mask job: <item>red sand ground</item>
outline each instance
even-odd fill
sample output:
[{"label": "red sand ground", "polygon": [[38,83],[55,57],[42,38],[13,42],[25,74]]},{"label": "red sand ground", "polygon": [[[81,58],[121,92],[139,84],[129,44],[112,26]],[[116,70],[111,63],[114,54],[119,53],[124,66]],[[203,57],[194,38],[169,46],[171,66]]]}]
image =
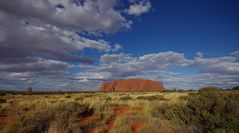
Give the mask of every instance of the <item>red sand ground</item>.
[{"label": "red sand ground", "polygon": [[92,116],[88,116],[84,118],[81,120],[80,119],[80,124],[83,125],[87,125],[92,123],[101,119],[99,115],[90,115]]},{"label": "red sand ground", "polygon": [[4,125],[5,124],[9,121],[9,117],[7,116],[0,116],[0,125]]},{"label": "red sand ground", "polygon": [[127,112],[129,109],[128,105],[116,105],[118,106],[114,106],[109,110],[112,110],[114,115],[119,116],[120,116]]},{"label": "red sand ground", "polygon": [[[111,111],[113,115],[117,117],[121,117],[128,112],[134,113],[132,114],[127,114],[124,119],[129,119],[138,118],[137,113],[143,111],[143,107],[141,107],[129,108],[129,106],[124,104],[120,105],[114,105],[110,107],[108,111]],[[114,120],[109,120],[105,121],[105,125],[100,126],[96,127],[89,128],[87,129],[87,133],[93,133],[97,127],[100,131],[105,132],[111,132],[109,131],[113,128],[114,122],[116,120],[112,119]],[[81,125],[88,125],[98,121],[100,121],[102,120],[100,116],[98,115],[92,115],[84,118],[79,121]],[[145,123],[142,121],[137,121],[135,122],[130,124],[131,128],[134,133],[140,133],[139,128]],[[7,111],[1,111],[0,114],[0,125],[2,124],[6,124],[10,119],[8,113],[7,115]],[[168,131],[164,132],[167,133],[167,132]]]},{"label": "red sand ground", "polygon": [[114,123],[114,120],[110,120],[106,121],[106,123],[107,127],[101,127],[101,131],[105,133],[105,132],[109,132],[113,127]]},{"label": "red sand ground", "polygon": [[[141,107],[129,108],[129,106],[124,104],[120,104],[122,105],[113,105],[106,111],[110,111],[115,117],[123,117],[123,115],[124,115],[124,119],[133,119],[139,117],[137,113],[143,111],[143,107]],[[109,131],[113,128],[114,122],[115,120],[113,119],[111,120],[107,120],[104,122],[102,122],[106,124],[96,126],[96,127],[89,128],[87,129],[87,133],[92,133],[97,129],[101,132],[111,132]],[[103,121],[100,117],[99,115],[93,115],[84,118],[80,120],[80,124],[85,125],[89,125],[95,122],[99,121]],[[145,123],[142,121],[137,121],[135,122],[130,124],[130,126],[133,132],[136,133],[140,133],[139,128]],[[125,113],[129,112],[133,114],[127,114]]]},{"label": "red sand ground", "polygon": [[143,127],[144,122],[142,121],[138,121],[140,122],[135,122],[131,124],[131,128],[134,133],[140,133],[139,129],[142,125]]},{"label": "red sand ground", "polygon": [[6,124],[6,123],[10,121],[9,115],[8,115],[7,111],[1,111],[0,114],[0,125]]},{"label": "red sand ground", "polygon": [[89,128],[88,130],[87,128],[87,133],[94,133],[95,128]]}]

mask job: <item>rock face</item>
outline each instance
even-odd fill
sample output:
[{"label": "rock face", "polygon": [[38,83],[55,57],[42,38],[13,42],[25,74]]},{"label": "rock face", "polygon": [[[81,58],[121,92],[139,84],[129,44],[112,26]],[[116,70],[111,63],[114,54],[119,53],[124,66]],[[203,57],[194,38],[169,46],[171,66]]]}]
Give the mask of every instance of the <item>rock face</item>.
[{"label": "rock face", "polygon": [[100,91],[161,91],[161,92],[165,90],[163,84],[160,82],[155,81],[151,80],[143,79],[130,79],[126,80],[116,80],[109,82],[105,83],[101,86]]}]

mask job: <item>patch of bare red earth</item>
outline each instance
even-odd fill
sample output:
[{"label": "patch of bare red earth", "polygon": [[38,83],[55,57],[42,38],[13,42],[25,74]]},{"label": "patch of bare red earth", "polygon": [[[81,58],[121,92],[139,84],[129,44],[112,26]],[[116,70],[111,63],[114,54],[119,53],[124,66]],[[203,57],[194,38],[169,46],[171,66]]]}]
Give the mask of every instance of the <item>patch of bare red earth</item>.
[{"label": "patch of bare red earth", "polygon": [[[89,125],[93,123],[101,120],[101,117],[98,115],[90,115],[92,116],[88,116],[80,120],[80,124],[83,125]],[[89,133],[94,133],[95,128],[88,128],[86,132]]]},{"label": "patch of bare red earth", "polygon": [[119,116],[121,116],[126,113],[129,109],[128,105],[127,105],[121,104],[123,105],[117,105],[112,107],[110,110],[112,110],[114,115]]},{"label": "patch of bare red earth", "polygon": [[2,110],[1,112],[0,110],[0,125],[4,125],[8,123],[10,120],[10,118],[6,110]]},{"label": "patch of bare red earth", "polygon": [[[130,114],[126,116],[126,119],[130,120],[134,120],[133,122],[130,122],[130,126],[133,132],[136,133],[140,133],[140,128],[144,125],[144,121],[141,119],[139,119],[138,113],[142,112],[143,111],[143,107],[133,107],[135,108],[131,108],[130,113]],[[136,122],[135,120],[133,119],[136,119]]]},{"label": "patch of bare red earth", "polygon": [[97,121],[101,119],[100,116],[96,115],[90,115],[92,116],[88,116],[80,120],[80,124],[85,125],[87,125],[93,122],[93,121]]},{"label": "patch of bare red earth", "polygon": [[[134,119],[138,117],[138,116],[134,114],[136,114],[139,112],[143,111],[143,107],[131,108],[128,107],[130,106],[123,104],[119,105],[113,105],[108,108],[107,111],[109,111],[113,114],[114,118],[112,119],[105,120],[105,125],[97,125],[93,127],[88,128],[86,131],[88,133],[94,133],[94,132],[97,128],[99,132],[101,132],[105,133],[110,132],[110,131],[113,127],[115,120],[116,117],[124,117],[125,120]],[[90,115],[92,116],[88,116],[80,120],[80,124],[83,125],[89,125],[93,123],[98,122],[102,120],[99,115]],[[139,130],[142,125],[143,127],[144,121],[135,121],[131,123],[129,123],[131,128],[134,133],[139,133],[141,132]],[[123,115],[127,113],[128,112],[132,112],[133,114],[131,115],[132,114]]]},{"label": "patch of bare red earth", "polygon": [[140,130],[140,127],[144,125],[144,122],[142,121],[137,121],[139,122],[135,122],[131,124],[131,128],[134,133],[140,133],[139,128]]},{"label": "patch of bare red earth", "polygon": [[[113,105],[110,107],[108,111],[112,112],[112,114],[116,117],[114,118],[119,117],[126,113],[129,109],[128,105],[123,104],[121,105]],[[106,123],[107,126],[102,128],[101,129],[102,132],[109,132],[113,127],[115,119],[110,119],[112,120],[107,120]]]}]

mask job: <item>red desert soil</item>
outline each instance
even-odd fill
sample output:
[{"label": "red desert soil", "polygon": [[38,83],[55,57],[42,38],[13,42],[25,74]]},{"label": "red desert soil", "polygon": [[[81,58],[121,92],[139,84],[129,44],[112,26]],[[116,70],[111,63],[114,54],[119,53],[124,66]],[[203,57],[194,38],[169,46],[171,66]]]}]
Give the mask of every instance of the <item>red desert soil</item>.
[{"label": "red desert soil", "polygon": [[[80,124],[83,125],[88,125],[97,121],[101,120],[101,117],[98,115],[90,115],[92,116],[88,116],[80,120]],[[87,131],[87,133],[94,133],[95,128],[88,128]]]},{"label": "red desert soil", "polygon": [[9,117],[7,116],[0,116],[0,125],[4,125],[5,124],[9,121]]},{"label": "red desert soil", "polygon": [[9,122],[10,119],[8,113],[7,115],[7,111],[0,111],[0,125],[7,124],[5,123]]},{"label": "red desert soil", "polygon": [[87,131],[87,133],[94,133],[95,128],[88,128]]},{"label": "red desert soil", "polygon": [[102,84],[100,91],[133,91],[131,92],[138,91],[164,91],[165,89],[162,83],[160,82],[155,81],[151,80],[143,79],[130,79],[126,80],[116,80]]},{"label": "red desert soil", "polygon": [[114,120],[110,120],[106,121],[106,123],[107,127],[103,127],[102,126],[101,131],[105,133],[105,132],[109,132],[113,127],[114,123]]},{"label": "red desert soil", "polygon": [[[143,107],[141,107],[129,108],[129,106],[124,104],[120,104],[122,105],[112,105],[109,109],[108,111],[111,111],[113,115],[117,117],[121,117],[128,112],[134,113],[134,114],[130,114],[126,115],[124,119],[133,119],[139,117],[136,115],[139,112],[143,111]],[[94,129],[99,129],[100,132],[106,132],[104,133],[111,132],[109,131],[113,128],[114,122],[116,120],[112,119],[110,120],[105,120],[105,125],[102,125],[90,128],[87,129],[87,133],[92,133],[96,130]],[[81,120],[80,119],[80,124],[87,125],[88,125],[97,121],[103,120],[97,115],[94,115],[86,117]],[[137,121],[130,124],[131,128],[134,133],[140,133],[139,130],[139,128],[145,123],[142,121]]]},{"label": "red desert soil", "polygon": [[81,120],[80,119],[80,124],[83,125],[87,125],[92,123],[101,119],[99,115],[90,115],[92,116],[88,116],[84,118]]},{"label": "red desert soil", "polygon": [[129,109],[128,105],[119,105],[111,107],[111,111],[112,110],[114,115],[119,116],[120,116],[128,111]]},{"label": "red desert soil", "polygon": [[135,122],[131,124],[132,131],[135,133],[140,133],[139,129],[142,125],[143,127],[144,122],[142,121],[138,121],[140,122]]},{"label": "red desert soil", "polygon": [[174,133],[172,130],[168,129],[163,129],[162,133]]}]

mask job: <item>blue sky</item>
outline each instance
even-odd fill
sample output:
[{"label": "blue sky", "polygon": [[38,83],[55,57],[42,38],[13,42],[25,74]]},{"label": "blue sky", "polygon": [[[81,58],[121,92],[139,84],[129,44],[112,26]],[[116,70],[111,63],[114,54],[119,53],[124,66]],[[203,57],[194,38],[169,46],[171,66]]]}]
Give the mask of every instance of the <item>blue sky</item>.
[{"label": "blue sky", "polygon": [[41,0],[37,1],[29,0],[18,0],[1,3],[0,7],[0,74],[2,75],[0,79],[0,89],[4,89],[23,90],[30,86],[37,90],[97,90],[102,83],[116,79],[141,78],[146,78],[162,82],[166,88],[195,89],[205,86],[216,86],[224,88],[230,88],[239,84],[239,37],[239,2],[235,0],[180,0],[111,0],[107,1],[101,0],[79,0],[74,1],[68,0]]},{"label": "blue sky", "polygon": [[[200,51],[207,55],[211,57],[216,56],[220,56],[225,55],[238,49],[239,37],[239,16],[238,14],[239,10],[238,5],[239,7],[239,2],[209,0],[211,1],[205,0],[193,2],[189,0],[174,1],[170,0],[168,1],[152,1],[152,9],[150,12],[139,17],[131,17],[135,20],[131,30],[125,32],[121,32],[108,37],[111,41],[119,40],[126,51],[135,54],[145,54],[154,52],[165,51],[169,51],[171,50],[180,52],[184,52],[186,56],[193,58],[196,52]],[[142,48],[138,48],[139,45]]]}]

